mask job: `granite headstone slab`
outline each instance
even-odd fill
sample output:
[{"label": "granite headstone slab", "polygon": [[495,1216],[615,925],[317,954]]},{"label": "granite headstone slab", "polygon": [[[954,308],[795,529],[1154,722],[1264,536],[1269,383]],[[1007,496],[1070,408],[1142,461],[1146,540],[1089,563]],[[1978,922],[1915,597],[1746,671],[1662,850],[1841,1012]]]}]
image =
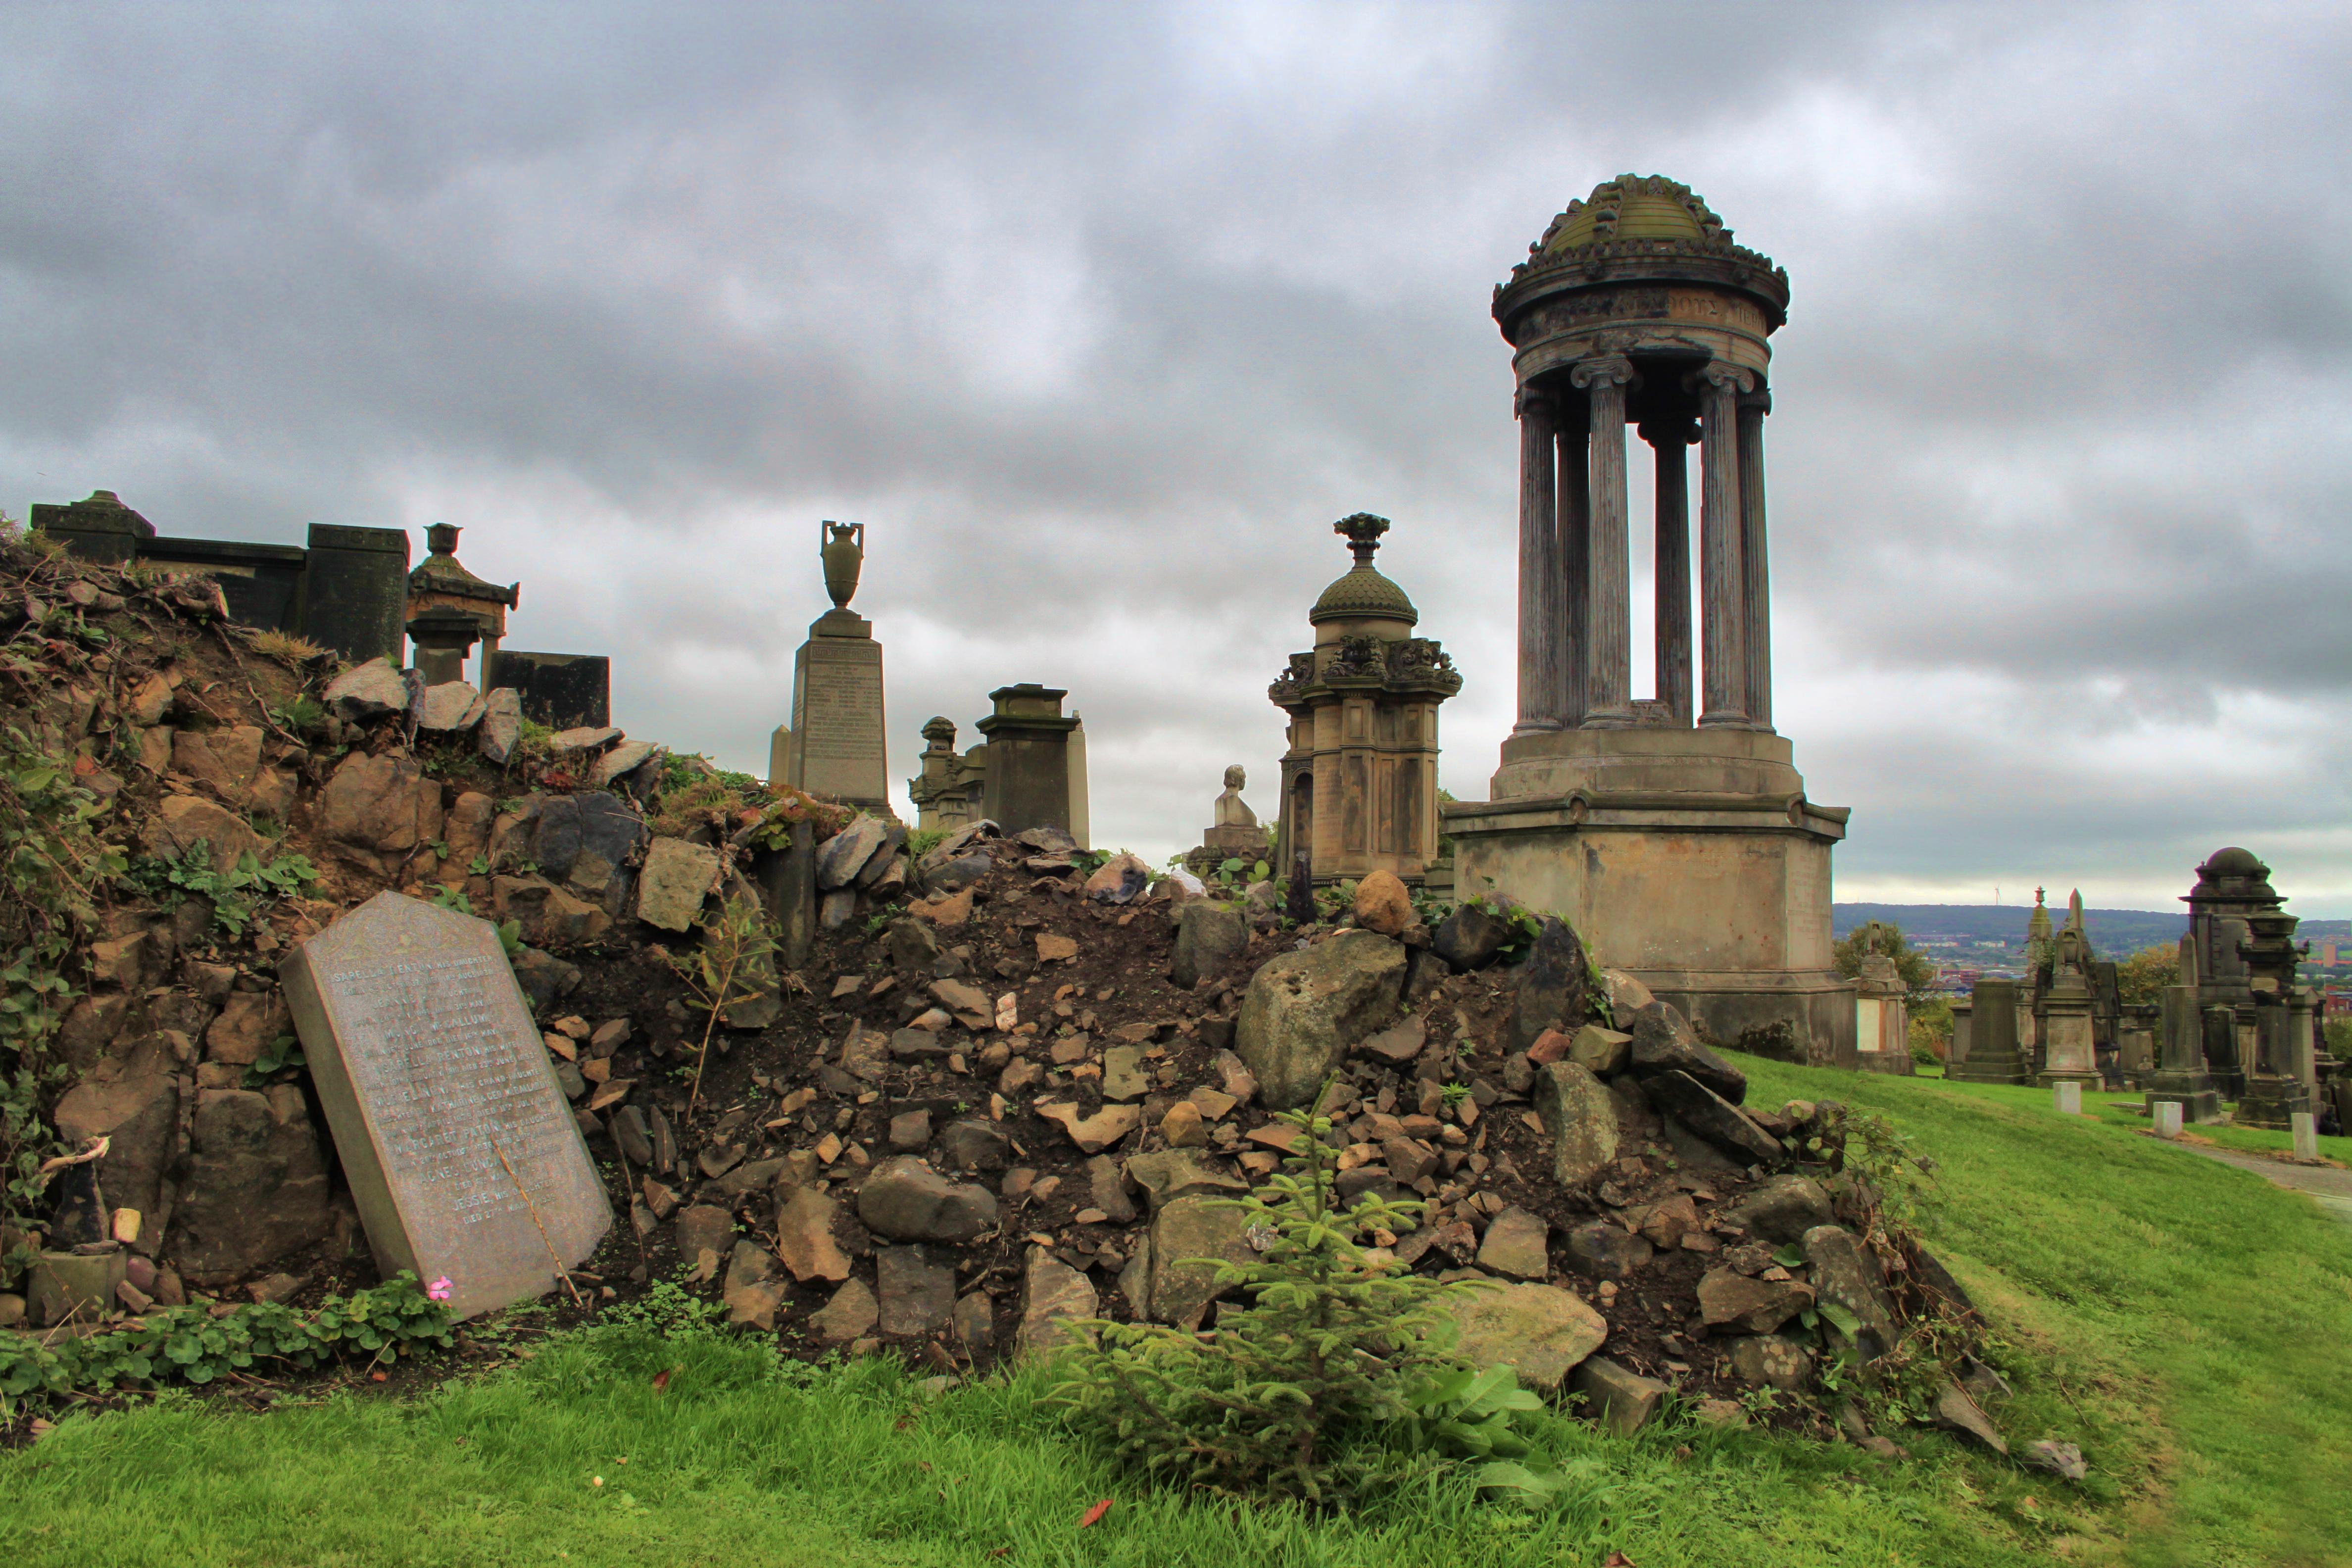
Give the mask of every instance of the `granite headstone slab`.
[{"label": "granite headstone slab", "polygon": [[409,1268],[426,1283],[445,1276],[452,1282],[451,1314],[462,1318],[548,1292],[566,1270],[588,1258],[613,1223],[610,1205],[492,925],[387,890],[300,946],[281,966],[281,978],[345,1174],[383,1274]]}]

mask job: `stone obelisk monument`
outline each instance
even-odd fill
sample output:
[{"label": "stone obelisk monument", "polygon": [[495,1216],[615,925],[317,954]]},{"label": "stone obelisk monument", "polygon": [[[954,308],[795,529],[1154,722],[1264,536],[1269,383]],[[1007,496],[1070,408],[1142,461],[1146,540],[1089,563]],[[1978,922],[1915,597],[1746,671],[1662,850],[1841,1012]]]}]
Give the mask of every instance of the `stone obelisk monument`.
[{"label": "stone obelisk monument", "polygon": [[872,624],[846,607],[858,584],[864,552],[864,524],[821,523],[821,554],[826,588],[835,606],[814,621],[795,659],[791,723],[774,732],[771,755],[771,780],[887,815],[882,649],[873,636]]}]

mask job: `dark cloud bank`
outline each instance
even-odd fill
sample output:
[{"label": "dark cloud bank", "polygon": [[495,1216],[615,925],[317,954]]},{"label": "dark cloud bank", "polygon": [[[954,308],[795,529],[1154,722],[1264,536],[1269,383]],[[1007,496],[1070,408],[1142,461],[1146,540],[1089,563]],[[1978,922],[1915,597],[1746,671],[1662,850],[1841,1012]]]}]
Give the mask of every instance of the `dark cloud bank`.
[{"label": "dark cloud bank", "polygon": [[1065,684],[1089,722],[1097,837],[1164,856],[1198,833],[1224,763],[1244,761],[1267,805],[1280,720],[1262,693],[1344,555],[1328,523],[1359,508],[1397,519],[1385,561],[1469,676],[1447,716],[1447,784],[1478,796],[1509,719],[1515,476],[1507,354],[1485,311],[1490,289],[1566,200],[1624,169],[1682,177],[1793,277],[1771,423],[1780,716],[1816,797],[1857,808],[1838,875],[1848,896],[1977,900],[2045,881],[2105,904],[2165,905],[2205,851],[2233,839],[2263,852],[2305,913],[2352,912],[2346,803],[2352,377],[2346,14],[2323,6],[1288,6],[1184,7],[9,7],[0,22],[0,506],[115,489],[173,532],[292,539],[307,521],[465,525],[469,565],[526,584],[518,642],[612,651],[625,723],[753,767],[786,701],[792,650],[824,602],[812,552],[819,516],[870,524],[865,611],[888,649],[894,775],[906,777],[930,713],[969,723],[1000,681]]}]

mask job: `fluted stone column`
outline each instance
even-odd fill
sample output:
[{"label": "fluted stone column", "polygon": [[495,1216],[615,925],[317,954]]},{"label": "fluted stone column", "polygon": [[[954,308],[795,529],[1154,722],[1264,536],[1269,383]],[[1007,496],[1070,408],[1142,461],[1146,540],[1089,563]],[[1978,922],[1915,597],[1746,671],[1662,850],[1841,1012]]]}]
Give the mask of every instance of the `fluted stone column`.
[{"label": "fluted stone column", "polygon": [[1634,378],[1630,362],[1619,356],[1585,360],[1572,370],[1570,381],[1589,393],[1589,549],[1585,728],[1620,728],[1633,723],[1630,691],[1630,559],[1625,429],[1627,387]]},{"label": "fluted stone column", "polygon": [[1519,524],[1518,720],[1513,733],[1556,730],[1564,724],[1560,698],[1566,685],[1564,636],[1567,631],[1556,507],[1556,411],[1551,400],[1540,393],[1522,388],[1517,399],[1522,438]]},{"label": "fluted stone column", "polygon": [[1745,609],[1746,713],[1758,729],[1772,729],[1770,627],[1763,423],[1771,407],[1769,390],[1759,389],[1740,396],[1738,407],[1741,552]]},{"label": "fluted stone column", "polygon": [[1579,727],[1585,715],[1585,673],[1589,643],[1587,623],[1589,605],[1590,525],[1587,399],[1570,393],[1554,398],[1558,432],[1558,506],[1560,541],[1561,599],[1565,612],[1559,711],[1566,727]]},{"label": "fluted stone column", "polygon": [[1753,385],[1752,374],[1739,367],[1718,360],[1698,374],[1697,385],[1701,402],[1702,446],[1701,571],[1704,705],[1698,722],[1701,727],[1746,726],[1748,674],[1744,633],[1747,584],[1742,563],[1736,399]]},{"label": "fluted stone column", "polygon": [[1654,627],[1654,682],[1656,700],[1665,703],[1676,727],[1689,727],[1693,721],[1692,687],[1692,639],[1686,448],[1694,436],[1689,419],[1678,417],[1643,424],[1640,434],[1654,447],[1655,462]]}]

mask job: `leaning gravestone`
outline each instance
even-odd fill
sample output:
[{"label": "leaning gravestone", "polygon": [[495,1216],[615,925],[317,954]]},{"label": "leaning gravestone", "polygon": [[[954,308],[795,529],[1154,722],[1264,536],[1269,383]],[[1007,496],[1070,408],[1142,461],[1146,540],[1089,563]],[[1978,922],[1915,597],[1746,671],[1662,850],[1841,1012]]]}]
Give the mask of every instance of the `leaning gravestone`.
[{"label": "leaning gravestone", "polygon": [[492,925],[387,890],[300,946],[281,966],[281,978],[346,1177],[383,1275],[412,1269],[421,1281],[451,1280],[450,1314],[459,1319],[545,1293],[593,1250],[613,1223],[609,1202]]}]

